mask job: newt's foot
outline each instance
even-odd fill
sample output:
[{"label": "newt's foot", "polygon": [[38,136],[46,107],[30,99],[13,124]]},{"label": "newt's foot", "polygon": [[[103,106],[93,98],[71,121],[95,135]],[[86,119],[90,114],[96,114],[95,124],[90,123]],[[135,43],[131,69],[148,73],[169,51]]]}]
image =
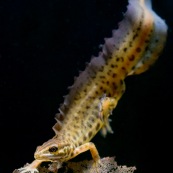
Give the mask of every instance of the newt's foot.
[{"label": "newt's foot", "polygon": [[93,166],[94,170],[95,168],[96,173],[99,173],[101,168],[102,169],[106,168],[106,167],[101,161],[101,159],[96,160],[98,161],[94,161]]},{"label": "newt's foot", "polygon": [[40,164],[42,161],[40,160],[35,160],[30,164],[27,163],[25,166],[14,171],[12,172],[15,173],[39,173],[38,169],[37,169]]},{"label": "newt's foot", "polygon": [[39,171],[35,168],[31,168],[28,166],[26,166],[26,167],[18,169],[18,172],[21,173],[39,173]]}]

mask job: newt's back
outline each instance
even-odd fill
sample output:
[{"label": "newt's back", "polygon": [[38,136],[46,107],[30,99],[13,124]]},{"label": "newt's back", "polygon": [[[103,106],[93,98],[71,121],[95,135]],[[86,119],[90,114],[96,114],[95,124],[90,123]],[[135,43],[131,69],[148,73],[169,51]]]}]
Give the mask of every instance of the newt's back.
[{"label": "newt's back", "polygon": [[57,119],[65,118],[60,126],[59,120],[54,127],[55,132],[64,138],[68,138],[78,145],[82,143],[90,141],[93,136],[102,128],[103,135],[106,135],[107,130],[112,132],[108,122],[108,118],[112,111],[116,106],[118,101],[121,97],[125,90],[124,80],[128,75],[139,74],[145,71],[155,62],[163,48],[166,38],[167,27],[163,20],[152,11],[150,1],[139,0],[130,0],[130,4],[123,20],[119,25],[119,29],[113,31],[112,37],[106,39],[103,48],[98,57],[94,57],[83,72],[79,76],[76,80],[64,102],[60,109],[60,114],[57,115]]}]

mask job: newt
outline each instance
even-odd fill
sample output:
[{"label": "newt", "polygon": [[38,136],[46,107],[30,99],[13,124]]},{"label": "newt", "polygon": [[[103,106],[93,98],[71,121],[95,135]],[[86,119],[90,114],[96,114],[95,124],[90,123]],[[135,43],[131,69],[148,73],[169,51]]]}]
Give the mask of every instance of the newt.
[{"label": "newt", "polygon": [[55,132],[55,136],[40,146],[38,146],[34,155],[35,159],[32,163],[17,170],[21,173],[32,172],[30,173],[38,172],[38,166],[43,162],[53,162],[61,164],[88,150],[90,150],[93,159],[95,163],[99,163],[100,157],[94,143],[90,142],[93,137],[100,131],[102,132],[103,136],[106,136],[107,132],[113,133],[113,132],[109,123],[109,117],[125,91],[125,84],[124,80],[127,76],[139,74],[146,71],[155,63],[163,49],[166,41],[167,33],[167,26],[164,20],[157,15],[152,9],[151,0],[129,0],[129,4],[123,19],[119,24],[118,29],[112,31],[112,38],[107,38],[98,57],[93,57],[83,72],[82,71],[70,88],[69,95],[64,100],[64,101],[55,117],[57,123],[52,127]]}]

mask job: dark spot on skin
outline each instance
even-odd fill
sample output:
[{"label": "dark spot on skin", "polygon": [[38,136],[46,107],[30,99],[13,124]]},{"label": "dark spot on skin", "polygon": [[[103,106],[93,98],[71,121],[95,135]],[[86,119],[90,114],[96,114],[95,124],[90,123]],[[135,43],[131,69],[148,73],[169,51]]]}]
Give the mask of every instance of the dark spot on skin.
[{"label": "dark spot on skin", "polygon": [[104,87],[100,87],[100,90],[104,89],[102,88]]},{"label": "dark spot on skin", "polygon": [[99,70],[101,73],[103,71],[104,67],[102,65]]},{"label": "dark spot on skin", "polygon": [[142,27],[138,27],[137,30],[139,31],[141,28]]},{"label": "dark spot on skin", "polygon": [[94,92],[97,94],[98,94],[98,91]]},{"label": "dark spot on skin", "polygon": [[120,68],[123,70],[126,70],[125,67]]},{"label": "dark spot on skin", "polygon": [[112,84],[115,90],[117,89],[117,85],[114,81]]},{"label": "dark spot on skin", "polygon": [[133,55],[132,54],[130,58],[129,56],[129,60],[132,61],[135,59],[135,56]]},{"label": "dark spot on skin", "polygon": [[[79,122],[79,118],[80,117],[76,116],[73,118],[77,121],[75,122]],[[78,114],[81,114],[79,112],[81,111],[78,111]],[[66,119],[67,121],[67,116]]]},{"label": "dark spot on skin", "polygon": [[113,73],[112,77],[114,78],[118,75],[116,73]]},{"label": "dark spot on skin", "polygon": [[111,97],[111,94],[109,92],[108,97]]},{"label": "dark spot on skin", "polygon": [[75,96],[74,100],[77,101],[77,98]]},{"label": "dark spot on skin", "polygon": [[87,139],[87,137],[85,135],[83,138],[83,141],[86,141]]},{"label": "dark spot on skin", "polygon": [[103,90],[103,93],[106,93],[106,90]]},{"label": "dark spot on skin", "polygon": [[87,91],[85,88],[84,90],[85,94]]},{"label": "dark spot on skin", "polygon": [[134,40],[138,35],[139,34],[135,34],[132,39]]},{"label": "dark spot on skin", "polygon": [[49,152],[56,152],[58,149],[58,147],[54,146],[53,146],[49,148]]},{"label": "dark spot on skin", "polygon": [[[74,124],[73,127],[75,128],[79,128],[78,124]],[[70,129],[70,131],[71,131],[71,130]]]},{"label": "dark spot on skin", "polygon": [[86,106],[86,109],[89,109],[90,107],[91,106]]},{"label": "dark spot on skin", "polygon": [[81,140],[79,143],[79,146],[83,145],[82,144]]},{"label": "dark spot on skin", "polygon": [[96,127],[96,131],[98,131],[100,127],[100,126],[99,122]]},{"label": "dark spot on skin", "polygon": [[88,135],[89,137],[90,139],[92,135],[92,134],[91,130]]},{"label": "dark spot on skin", "polygon": [[127,48],[122,49],[124,50],[125,53],[127,50]]},{"label": "dark spot on skin", "polygon": [[129,47],[132,47],[132,42],[130,40],[129,45]]},{"label": "dark spot on skin", "polygon": [[120,59],[121,58],[117,58],[116,61],[118,62]]},{"label": "dark spot on skin", "polygon": [[109,81],[105,82],[108,84],[109,84]]},{"label": "dark spot on skin", "polygon": [[123,80],[120,80],[120,84],[123,85]]},{"label": "dark spot on skin", "polygon": [[[96,73],[94,76],[90,75],[91,78],[94,79],[96,78]],[[89,80],[89,77],[88,78]]]},{"label": "dark spot on skin", "polygon": [[137,53],[141,52],[141,48],[139,47],[137,47],[136,50],[136,52],[139,52]]},{"label": "dark spot on skin", "polygon": [[114,68],[116,66],[112,64],[111,63],[111,67]]},{"label": "dark spot on skin", "polygon": [[133,71],[135,68],[135,66],[133,66],[132,69]]},{"label": "dark spot on skin", "polygon": [[102,81],[103,85],[105,82],[106,81]]},{"label": "dark spot on skin", "polygon": [[100,76],[100,78],[105,78],[105,76]]},{"label": "dark spot on skin", "polygon": [[112,70],[110,70],[106,73],[109,75],[111,74]]}]

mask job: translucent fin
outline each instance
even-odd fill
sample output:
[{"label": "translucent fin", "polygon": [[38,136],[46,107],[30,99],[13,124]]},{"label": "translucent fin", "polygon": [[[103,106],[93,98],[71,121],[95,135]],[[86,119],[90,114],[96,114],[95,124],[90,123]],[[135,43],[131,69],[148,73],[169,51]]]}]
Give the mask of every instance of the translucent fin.
[{"label": "translucent fin", "polygon": [[52,129],[54,130],[55,134],[58,134],[62,127],[62,124],[58,119],[55,125],[54,125]]}]

